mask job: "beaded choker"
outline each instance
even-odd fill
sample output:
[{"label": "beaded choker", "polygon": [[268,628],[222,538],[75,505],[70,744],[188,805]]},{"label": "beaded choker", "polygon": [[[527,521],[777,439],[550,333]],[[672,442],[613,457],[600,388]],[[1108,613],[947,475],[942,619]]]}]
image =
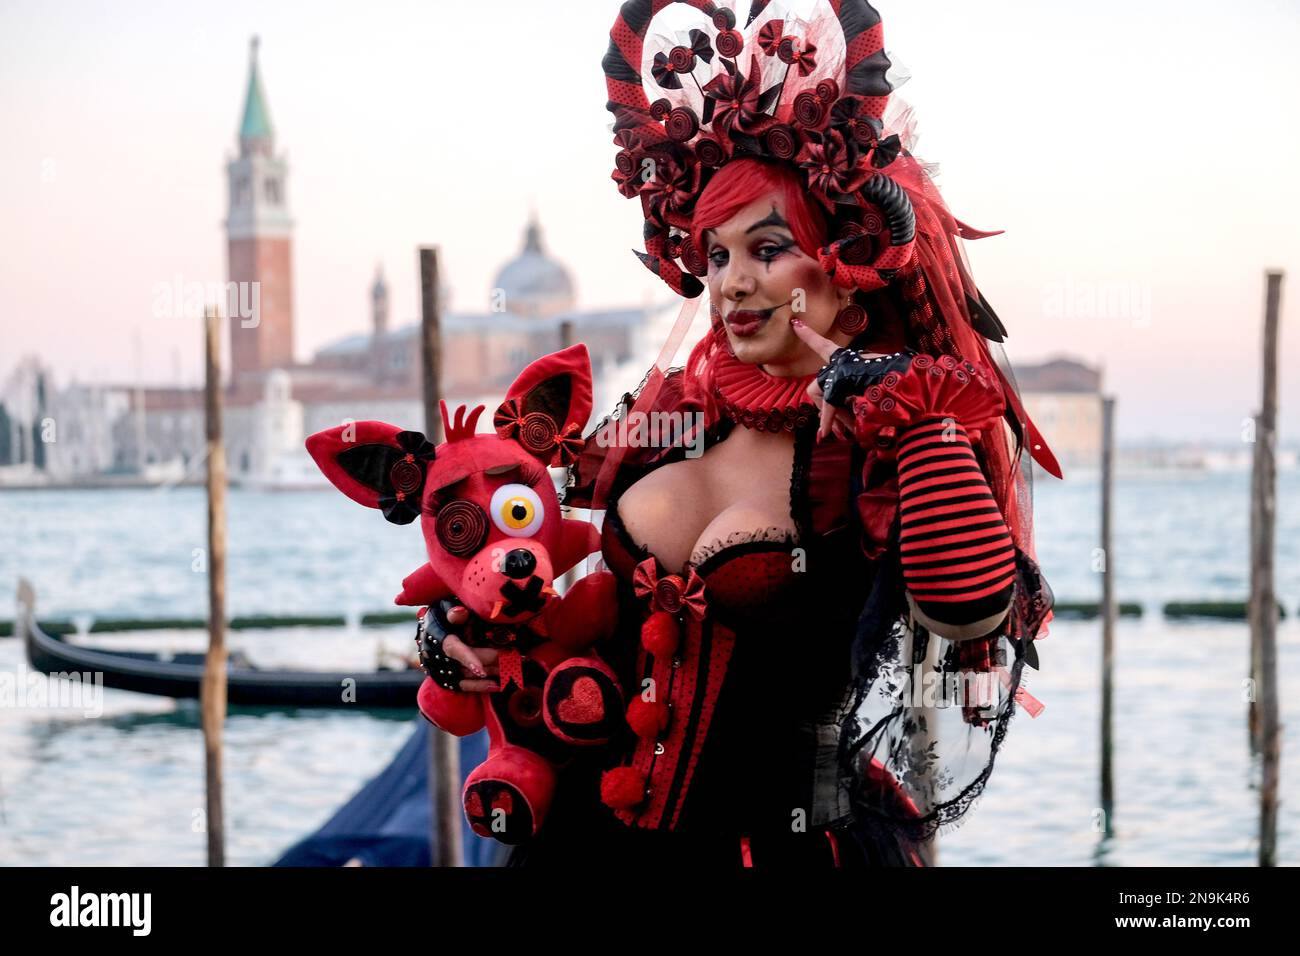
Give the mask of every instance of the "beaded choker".
[{"label": "beaded choker", "polygon": [[791,431],[817,419],[817,408],[807,393],[807,386],[816,379],[816,374],[786,377],[771,375],[757,365],[741,362],[724,347],[716,351],[713,361],[714,394],[720,411],[724,416],[740,425],[761,431]]}]

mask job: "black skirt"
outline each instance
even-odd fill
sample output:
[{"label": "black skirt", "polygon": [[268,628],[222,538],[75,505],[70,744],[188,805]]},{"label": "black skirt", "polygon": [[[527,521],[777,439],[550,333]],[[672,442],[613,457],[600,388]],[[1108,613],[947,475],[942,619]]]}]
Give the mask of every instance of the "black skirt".
[{"label": "black skirt", "polygon": [[[512,867],[563,868],[596,868],[614,871],[703,869],[714,870],[742,868],[789,870],[925,865],[925,850],[870,816],[845,820],[829,826],[746,828],[749,832],[737,832],[737,827],[721,820],[712,826],[698,814],[690,821],[685,810],[678,829],[649,829],[623,824],[599,798],[599,768],[584,762],[575,764],[561,772],[552,807],[542,827],[532,839],[512,848],[506,865]],[[693,788],[687,803],[699,799]]]}]

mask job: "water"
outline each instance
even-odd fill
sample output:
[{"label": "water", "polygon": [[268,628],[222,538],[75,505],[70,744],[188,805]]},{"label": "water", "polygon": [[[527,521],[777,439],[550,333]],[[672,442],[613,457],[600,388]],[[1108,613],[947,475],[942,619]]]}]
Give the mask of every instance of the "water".
[{"label": "water", "polygon": [[[1155,611],[1166,600],[1244,599],[1247,585],[1247,474],[1122,475],[1117,483],[1115,568],[1118,596],[1149,608],[1143,621],[1121,620],[1116,657],[1116,804],[1113,839],[1101,840],[1097,806],[1099,629],[1095,622],[1056,621],[1040,647],[1042,673],[1028,672],[1028,688],[1048,706],[1039,718],[1018,715],[985,796],[964,826],[942,835],[941,858],[946,865],[1248,865],[1254,861],[1258,794],[1246,740],[1242,679],[1248,664],[1247,628],[1238,623],[1165,623]],[[0,862],[11,864],[200,865],[204,860],[202,738],[194,704],[107,690],[102,718],[87,719],[70,710],[0,708]],[[205,615],[205,503],[200,490],[0,492],[0,618],[12,618],[18,574],[34,582],[42,617]],[[395,526],[332,492],[262,493],[233,490],[229,498],[228,600],[232,614],[346,613],[388,609],[402,577],[423,561],[419,528]],[[226,726],[227,853],[233,864],[263,865],[316,826],[393,756],[410,732],[410,713],[235,710]],[[1039,558],[1059,600],[1095,600],[1100,592],[1094,552],[1098,530],[1096,477],[1073,475],[1067,484],[1044,478],[1037,483],[1036,515]],[[405,649],[409,627],[231,633],[229,642],[265,665],[358,666],[373,662],[381,645]],[[1294,614],[1300,593],[1300,473],[1279,475],[1277,590],[1290,615],[1278,631],[1283,728],[1300,726],[1300,630]],[[1284,735],[1278,843],[1280,863],[1300,863],[1296,734]],[[201,647],[202,634],[163,632],[131,643],[185,650]],[[21,646],[0,638],[0,673],[25,669]]]}]

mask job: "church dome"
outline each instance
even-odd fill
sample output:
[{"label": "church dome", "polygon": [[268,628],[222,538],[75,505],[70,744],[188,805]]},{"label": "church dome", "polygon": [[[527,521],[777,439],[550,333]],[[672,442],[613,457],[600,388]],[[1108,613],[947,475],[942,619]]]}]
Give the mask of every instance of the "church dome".
[{"label": "church dome", "polygon": [[561,263],[547,255],[542,248],[540,227],[534,216],[525,230],[524,245],[519,255],[505,264],[497,274],[493,282],[493,304],[497,309],[523,316],[547,316],[571,310],[574,304],[573,284],[569,272]]}]

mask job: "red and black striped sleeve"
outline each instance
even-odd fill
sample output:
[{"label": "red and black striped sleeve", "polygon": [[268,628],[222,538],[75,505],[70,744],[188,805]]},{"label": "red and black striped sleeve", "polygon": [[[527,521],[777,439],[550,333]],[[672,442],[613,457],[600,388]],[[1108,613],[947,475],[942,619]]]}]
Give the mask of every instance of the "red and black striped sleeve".
[{"label": "red and black striped sleeve", "polygon": [[899,434],[897,449],[900,525],[900,554],[904,581],[917,609],[933,622],[958,628],[985,621],[991,630],[1010,604],[1015,573],[1014,541],[976,457],[965,428],[954,418],[936,414],[923,418]]},{"label": "red and black striped sleeve", "polygon": [[950,356],[934,357],[907,351],[870,359],[841,354],[831,387],[855,393],[847,402],[854,418],[856,439],[866,448],[880,448],[883,436],[894,435],[882,444],[892,446],[897,468],[900,552],[904,581],[918,618],[939,635],[959,639],[984,636],[1000,623],[1011,602],[1016,560],[1014,541],[972,446],[972,436],[992,428],[1000,429],[1005,404],[994,376],[987,370]]}]

